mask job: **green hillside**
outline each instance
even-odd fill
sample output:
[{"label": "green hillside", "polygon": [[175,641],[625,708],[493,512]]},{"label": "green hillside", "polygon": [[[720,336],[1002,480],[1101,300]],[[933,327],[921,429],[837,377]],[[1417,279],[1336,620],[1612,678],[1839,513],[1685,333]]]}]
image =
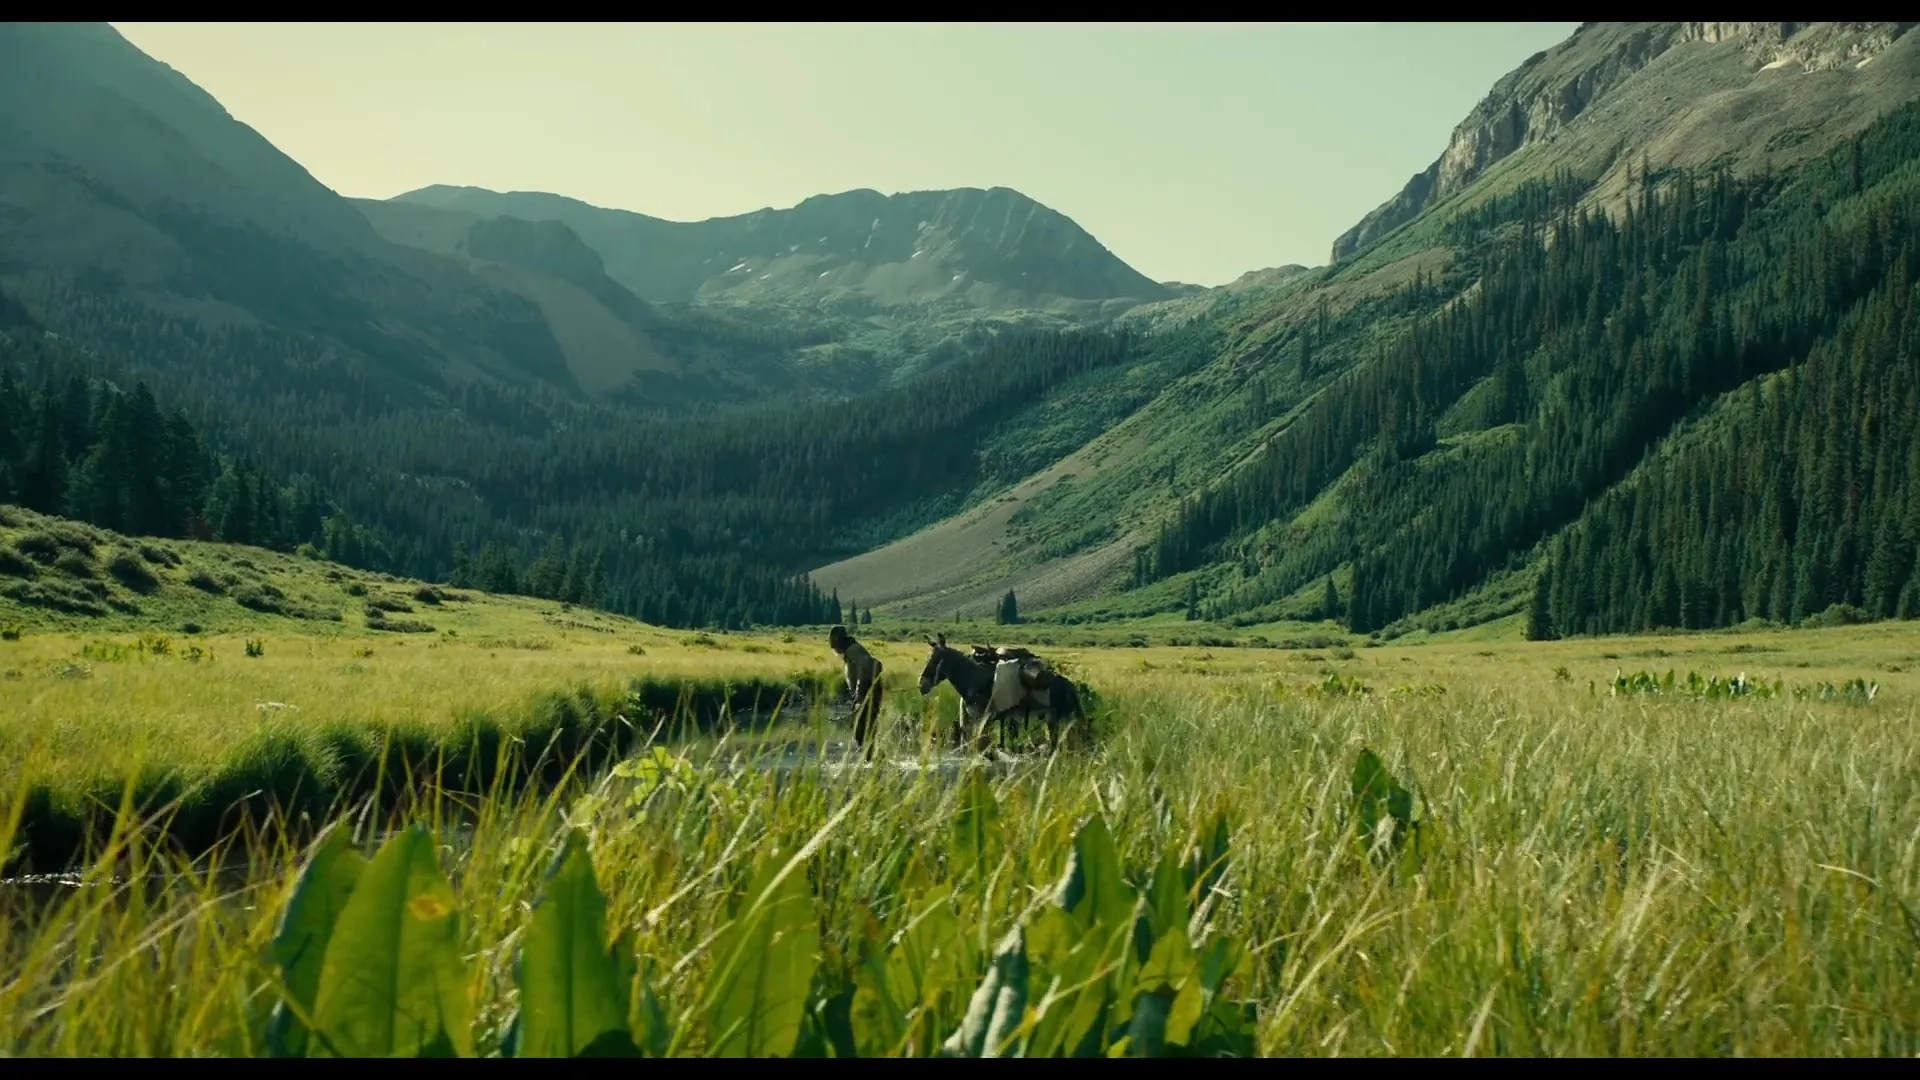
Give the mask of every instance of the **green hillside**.
[{"label": "green hillside", "polygon": [[[0,499],[117,529],[129,526],[73,499],[117,389],[142,384],[207,447],[183,488],[202,492],[237,468],[274,514],[204,522],[207,536],[332,554],[377,571],[547,596],[598,573],[597,603],[664,626],[813,622],[852,602],[915,618],[988,617],[1010,588],[1027,616],[1078,622],[1192,617],[1249,626],[1338,615],[1360,633],[1516,618],[1548,580],[1539,634],[1801,618],[1835,607],[1901,613],[1916,538],[1903,420],[1785,434],[1774,419],[1718,423],[1735,442],[1696,439],[1689,475],[1711,478],[1695,525],[1668,521],[1655,545],[1626,493],[1670,485],[1641,466],[1672,435],[1766,379],[1848,417],[1868,403],[1908,401],[1913,120],[1920,56],[1902,24],[1592,24],[1504,79],[1456,132],[1432,170],[1340,241],[1332,266],[1255,271],[1219,290],[1163,286],[1139,276],[1065,217],[1007,190],[821,196],[792,209],[680,224],[538,194],[437,187],[385,202],[339,200],[189,84],[99,27],[9,27],[0,37],[29,73],[0,84],[18,117],[0,179],[27,213],[0,220],[15,256],[0,275],[0,363],[24,395],[9,410]],[[122,153],[93,135],[118,123],[171,149]],[[1607,582],[1615,595],[1574,597],[1566,575]],[[153,535],[191,536],[191,515],[170,514]]]},{"label": "green hillside", "polygon": [[[1366,631],[1517,616],[1547,538],[1574,522],[1690,413],[1751,379],[1852,346],[1854,321],[1904,319],[1906,301],[1890,299],[1911,277],[1906,168],[1920,64],[1903,27],[1840,32],[1825,24],[1766,33],[1748,29],[1711,42],[1665,28],[1590,27],[1502,83],[1475,116],[1502,102],[1523,112],[1593,62],[1592,98],[1529,136],[1490,149],[1465,123],[1436,171],[1452,178],[1411,217],[1342,240],[1339,263],[1229,296],[1220,291],[1136,310],[1127,321],[1214,334],[1219,356],[1169,386],[1087,450],[1072,484],[1039,473],[1011,512],[978,511],[813,575],[844,592],[885,598],[901,611],[977,608],[1013,586],[1027,610],[1075,618],[1183,611],[1245,624],[1315,611],[1331,574],[1355,629]],[[1856,502],[1809,599],[1765,603],[1754,615],[1792,620],[1841,602],[1892,614],[1902,585],[1876,607],[1863,576],[1877,544],[1882,581],[1911,545],[1904,463],[1849,471],[1840,483],[1888,485],[1864,520]],[[1743,136],[1801,115],[1779,101],[1828,100],[1839,93],[1847,104],[1832,126],[1771,141],[1772,151],[1688,169],[1676,143],[1628,139],[1746,95]],[[963,533],[977,555],[969,583],[938,559],[912,559],[915,548],[946,553]],[[1625,40],[1660,43],[1671,55],[1613,68]],[[1904,392],[1902,383],[1854,371],[1847,393]],[[1651,586],[1662,553],[1643,550],[1639,572],[1612,580]],[[1723,614],[1674,616],[1682,626],[1749,617],[1749,605],[1730,605]],[[1887,371],[1911,364],[1885,331]],[[1832,486],[1804,484],[1796,500],[1834,499]],[[1861,449],[1872,460],[1901,457],[1874,444]],[[1476,145],[1477,165],[1464,169],[1454,160]],[[1830,62],[1836,48],[1855,57],[1844,69]],[[1744,539],[1755,560],[1771,541]],[[1788,67],[1809,81],[1781,88]],[[1904,437],[1898,424],[1865,439]],[[1569,626],[1598,628],[1570,611]]]}]

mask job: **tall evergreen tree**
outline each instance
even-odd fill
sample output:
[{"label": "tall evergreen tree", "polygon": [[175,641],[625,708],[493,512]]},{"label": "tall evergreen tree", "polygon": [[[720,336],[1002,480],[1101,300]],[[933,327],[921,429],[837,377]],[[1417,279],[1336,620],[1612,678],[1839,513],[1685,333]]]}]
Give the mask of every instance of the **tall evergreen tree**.
[{"label": "tall evergreen tree", "polygon": [[1550,613],[1551,575],[1543,570],[1536,578],[1527,613],[1525,636],[1529,641],[1542,641],[1554,639]]},{"label": "tall evergreen tree", "polygon": [[997,614],[997,621],[1001,624],[1011,625],[1019,623],[1020,619],[1015,591],[1010,588],[1001,600]]},{"label": "tall evergreen tree", "polygon": [[68,484],[68,470],[64,442],[64,425],[59,406],[50,395],[42,399],[29,453],[18,478],[21,502],[30,509],[43,513],[57,514],[65,507]]}]

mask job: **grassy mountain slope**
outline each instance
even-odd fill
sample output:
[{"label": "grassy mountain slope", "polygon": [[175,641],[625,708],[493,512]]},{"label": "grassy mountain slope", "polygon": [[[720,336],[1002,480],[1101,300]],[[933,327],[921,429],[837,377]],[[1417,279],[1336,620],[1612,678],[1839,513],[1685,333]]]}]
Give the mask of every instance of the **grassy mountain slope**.
[{"label": "grassy mountain slope", "polygon": [[[602,237],[600,248],[588,244],[573,227],[556,217],[532,219],[436,206],[426,202],[352,200],[386,239],[462,262],[487,283],[522,296],[540,308],[581,384],[615,398],[647,403],[665,400],[736,403],[799,393],[846,397],[878,385],[897,384],[967,354],[1008,329],[1068,328],[1078,321],[1059,312],[980,312],[964,305],[943,311],[878,309],[870,303],[828,306],[792,297],[733,303],[645,300],[608,272],[603,248],[617,251]],[[529,199],[525,212],[544,213],[544,204]]]},{"label": "grassy mountain slope", "polygon": [[[689,313],[680,306],[664,309],[643,300],[607,275],[601,255],[563,223],[504,217],[487,217],[411,203],[351,199],[384,239],[456,261],[487,286],[524,298],[537,308],[566,358],[573,378],[591,395],[643,404],[696,401],[742,401],[784,392],[854,393],[873,372],[832,343],[836,328],[823,324],[801,325],[762,318],[751,321],[716,312]],[[798,356],[820,345],[840,356],[840,364],[807,363]]]},{"label": "grassy mountain slope", "polygon": [[452,380],[486,378],[575,389],[558,349],[533,308],[475,282],[456,265],[380,239],[364,217],[171,69],[149,60],[108,27],[79,24],[8,24],[0,29],[0,237],[5,239],[0,286],[50,328],[69,322],[68,311],[97,297],[138,306],[154,321],[185,319],[204,327],[301,335],[370,361],[393,383],[432,394]]},{"label": "grassy mountain slope", "polygon": [[[1303,613],[1315,606],[1329,571],[1346,588],[1355,533],[1346,508],[1381,496],[1364,465],[1329,472],[1293,510],[1231,526],[1198,562],[1143,571],[1130,564],[1166,515],[1200,492],[1231,485],[1247,464],[1306,469],[1262,453],[1298,423],[1325,424],[1335,386],[1385,362],[1384,355],[1425,317],[1474,301],[1496,236],[1510,235],[1526,197],[1548,198],[1557,212],[1619,209],[1629,172],[1637,190],[1672,191],[1679,165],[1714,164],[1734,177],[1794,169],[1920,93],[1920,53],[1903,26],[1694,28],[1669,26],[1589,27],[1507,78],[1459,131],[1412,210],[1397,217],[1390,202],[1336,245],[1337,264],[1229,295],[1224,289],[1134,309],[1123,320],[1156,327],[1206,326],[1220,343],[1214,360],[1169,385],[1106,439],[1130,443],[1132,461],[1103,463],[1083,487],[1037,477],[1018,497],[1021,509],[986,506],[875,553],[814,572],[847,595],[885,595],[902,611],[959,598],[946,537],[971,534],[975,571],[967,598],[977,606],[1015,587],[1028,613],[1057,605],[1063,618],[1176,610],[1198,591],[1209,613],[1247,622]],[[1507,453],[1523,429],[1486,421],[1494,381],[1479,376],[1425,404],[1442,430],[1429,460],[1413,461],[1414,475],[1464,476]],[[1357,437],[1375,439],[1391,413],[1380,400],[1355,419]],[[1033,535],[1082,536],[1041,554],[1015,539],[1022,525]],[[1063,592],[1045,584],[1064,566],[1103,566]],[[1515,585],[1498,583],[1501,602],[1468,605],[1478,615],[1511,614]],[[1429,516],[1399,521],[1399,535],[1417,538]],[[1488,583],[1508,582],[1506,571],[1495,568]]]}]

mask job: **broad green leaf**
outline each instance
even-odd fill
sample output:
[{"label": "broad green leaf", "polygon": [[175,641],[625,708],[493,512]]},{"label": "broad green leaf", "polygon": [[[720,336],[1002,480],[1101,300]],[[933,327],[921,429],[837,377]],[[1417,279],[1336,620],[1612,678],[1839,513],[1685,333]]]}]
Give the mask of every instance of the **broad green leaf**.
[{"label": "broad green leaf", "polygon": [[1352,795],[1354,799],[1360,834],[1365,839],[1371,837],[1377,825],[1379,813],[1378,800],[1384,785],[1385,769],[1378,757],[1370,749],[1362,748],[1357,758],[1351,782]]},{"label": "broad green leaf", "polygon": [[1147,894],[1147,916],[1152,938],[1157,941],[1176,928],[1186,932],[1191,915],[1186,871],[1177,858],[1175,850],[1170,846],[1165,852],[1150,881]]},{"label": "broad green leaf", "polygon": [[953,868],[956,878],[971,870],[983,874],[990,873],[1000,854],[1001,843],[998,808],[990,783],[982,770],[971,774],[961,798],[960,808],[952,824],[951,835]]},{"label": "broad green leaf", "polygon": [[629,1030],[623,1028],[604,1031],[572,1056],[578,1058],[636,1058],[642,1056]]},{"label": "broad green leaf", "polygon": [[1227,979],[1237,976],[1244,977],[1250,974],[1250,954],[1235,940],[1225,935],[1216,935],[1200,950],[1199,967],[1200,983],[1210,1002],[1221,990]]},{"label": "broad green leaf", "polygon": [[985,976],[970,1001],[965,1019],[943,1046],[942,1056],[975,1058],[1000,1056],[1023,1021],[1026,1008],[1029,968],[1022,927],[1016,925],[1001,942]]},{"label": "broad green leaf", "polygon": [[[1185,928],[1170,931],[1156,942],[1151,955],[1138,977],[1137,986],[1141,992],[1169,995],[1170,999],[1166,1013],[1151,1020],[1154,1037],[1161,1042],[1182,1045],[1187,1044],[1191,1031],[1204,1011],[1203,991],[1199,961],[1190,946]],[[1142,1034],[1135,1037],[1134,1044],[1145,1046],[1148,1035]],[[1136,1013],[1134,1030],[1139,1031],[1140,1016]]]},{"label": "broad green leaf", "polygon": [[326,952],[316,999],[316,1024],[325,1044],[340,1055],[354,1057],[424,1056],[439,1052],[472,1056],[467,969],[461,958],[458,921],[454,897],[436,863],[433,836],[416,825],[390,838],[362,873],[337,922]]},{"label": "broad green leaf", "polygon": [[1184,928],[1163,936],[1156,941],[1150,957],[1137,976],[1138,989],[1149,990],[1164,986],[1177,990],[1185,981],[1198,975],[1197,958],[1190,946]]},{"label": "broad green leaf", "polygon": [[1029,961],[1035,988],[1046,987],[1038,996],[1035,1024],[1029,1039],[1028,1052],[1029,1056],[1054,1056],[1065,1041],[1065,1028],[1076,1003],[1085,991],[1077,985],[1092,975],[1097,961],[1091,935],[1084,933],[1069,914],[1057,906],[1046,906],[1035,914],[1027,934]]},{"label": "broad green leaf", "polygon": [[[313,1016],[325,953],[336,923],[366,866],[366,860],[352,848],[347,830],[337,827],[331,830],[314,852],[301,875],[270,948],[269,957],[281,968],[287,996],[309,1017]],[[270,1018],[266,1038],[271,1057],[303,1057],[308,1052],[309,1030],[284,1000],[276,1005]]]},{"label": "broad green leaf", "polygon": [[1117,961],[1109,974],[1113,992],[1108,999],[1107,1010],[1102,1019],[1105,1025],[1104,1038],[1110,1042],[1124,1036],[1132,1017],[1137,996],[1130,991],[1137,985],[1138,974],[1144,965],[1133,948],[1120,947],[1108,959]]},{"label": "broad green leaf", "polygon": [[764,860],[743,909],[716,942],[715,955],[721,959],[710,980],[705,1011],[710,1054],[728,1057],[785,1057],[793,1052],[799,1037],[816,962],[819,939],[813,900],[803,867],[795,866],[782,877],[780,873],[788,859],[776,851]]},{"label": "broad green leaf", "polygon": [[857,958],[851,974],[854,990],[850,1011],[856,1054],[861,1057],[887,1057],[902,1053],[907,1035],[908,1021],[905,1010],[893,993],[888,973],[888,955],[879,925],[868,907],[860,905]]},{"label": "broad green leaf", "polygon": [[942,889],[934,894],[929,902],[903,932],[899,943],[887,959],[888,983],[893,1000],[903,1008],[931,1005],[946,988],[960,979],[964,969],[961,965],[964,937],[950,903],[950,890]]},{"label": "broad green leaf", "polygon": [[809,1005],[803,1019],[802,1033],[793,1057],[825,1058],[829,1057],[842,1059],[858,1057],[852,1026],[851,1010],[855,989],[852,985],[842,984],[831,992],[821,976],[831,965],[822,965],[816,976],[815,986],[809,997]]},{"label": "broad green leaf", "polygon": [[1104,981],[1088,989],[1077,1003],[1065,1029],[1062,1045],[1073,1057],[1084,1058],[1101,1056],[1102,1048],[1102,1034],[1107,1028],[1113,995],[1108,983]]},{"label": "broad green leaf", "polygon": [[1074,915],[1083,927],[1131,927],[1130,915],[1134,906],[1133,892],[1123,879],[1117,849],[1102,816],[1097,813],[1081,828],[1074,840],[1067,867],[1056,890],[1056,903]]},{"label": "broad green leaf", "polygon": [[1163,990],[1139,994],[1137,998],[1125,1041],[1127,1047],[1126,1056],[1149,1058],[1160,1056],[1165,1046],[1169,1015],[1173,1002],[1173,995]]},{"label": "broad green leaf", "polygon": [[520,994],[520,1017],[513,1057],[638,1056],[627,1025],[630,982],[622,982],[620,964],[606,941],[606,901],[596,883],[583,832],[571,829],[534,908],[517,960],[515,978]]},{"label": "broad green leaf", "polygon": [[864,1058],[891,1056],[900,1052],[906,1037],[907,1022],[903,1013],[887,991],[884,977],[877,977],[869,966],[856,969],[854,995],[850,1011],[857,1055]]},{"label": "broad green leaf", "polygon": [[1358,824],[1363,841],[1370,843],[1383,818],[1391,818],[1396,824],[1393,841],[1396,845],[1404,840],[1411,825],[1412,798],[1370,750],[1363,748],[1357,758],[1351,784]]},{"label": "broad green leaf", "polygon": [[1027,936],[1035,986],[1047,985],[1028,1044],[1027,1055],[1039,1057],[1099,1054],[1101,1022],[1110,994],[1111,972],[1101,970],[1110,961],[1109,950],[1126,946],[1112,937],[1083,931],[1072,917],[1058,907],[1045,907],[1037,914]]},{"label": "broad green leaf", "polygon": [[1197,1056],[1219,1057],[1223,1056],[1250,1057],[1255,1055],[1256,1008],[1252,1003],[1231,1002],[1218,998],[1207,1011],[1199,1027],[1203,1034],[1192,1043],[1190,1051]]},{"label": "broad green leaf", "polygon": [[[638,996],[638,1020],[635,1032],[637,1044],[651,1057],[665,1057],[671,1042],[671,1026],[664,1007],[654,991],[653,978],[654,961],[650,956],[637,974]],[[631,942],[623,939],[623,947],[629,957],[634,955]]]}]

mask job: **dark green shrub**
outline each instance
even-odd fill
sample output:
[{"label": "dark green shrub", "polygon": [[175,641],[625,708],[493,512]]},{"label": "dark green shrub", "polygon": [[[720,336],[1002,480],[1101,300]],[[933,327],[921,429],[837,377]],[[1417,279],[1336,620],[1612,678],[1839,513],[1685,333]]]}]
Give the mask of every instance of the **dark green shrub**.
[{"label": "dark green shrub", "polygon": [[[65,613],[94,616],[107,614],[108,609],[89,590],[71,582],[61,581],[37,581],[33,582],[18,582],[0,591],[1,595],[25,605],[44,608]],[[89,582],[94,585],[106,590],[96,582]]]},{"label": "dark green shrub", "polygon": [[59,541],[51,534],[42,530],[23,534],[14,540],[14,546],[17,550],[44,565],[51,565],[62,551]]},{"label": "dark green shrub", "polygon": [[0,576],[32,579],[38,575],[38,571],[34,564],[19,552],[10,547],[0,546]]},{"label": "dark green shrub", "polygon": [[141,543],[138,547],[138,551],[141,557],[150,563],[162,566],[176,566],[180,564],[181,560],[177,553],[165,547],[147,543]]},{"label": "dark green shrub", "polygon": [[248,584],[233,591],[232,596],[236,603],[251,610],[271,614],[287,614],[283,598],[279,591],[270,585]]},{"label": "dark green shrub", "polygon": [[93,578],[96,572],[89,558],[74,550],[70,550],[62,553],[55,561],[54,568],[72,577],[88,579]]},{"label": "dark green shrub", "polygon": [[159,589],[160,581],[140,558],[131,553],[122,551],[114,554],[107,563],[107,571],[125,587],[135,592],[145,594]]},{"label": "dark green shrub", "polygon": [[430,624],[424,622],[399,620],[375,619],[369,618],[366,622],[368,628],[378,630],[401,633],[436,633],[436,628]]}]

